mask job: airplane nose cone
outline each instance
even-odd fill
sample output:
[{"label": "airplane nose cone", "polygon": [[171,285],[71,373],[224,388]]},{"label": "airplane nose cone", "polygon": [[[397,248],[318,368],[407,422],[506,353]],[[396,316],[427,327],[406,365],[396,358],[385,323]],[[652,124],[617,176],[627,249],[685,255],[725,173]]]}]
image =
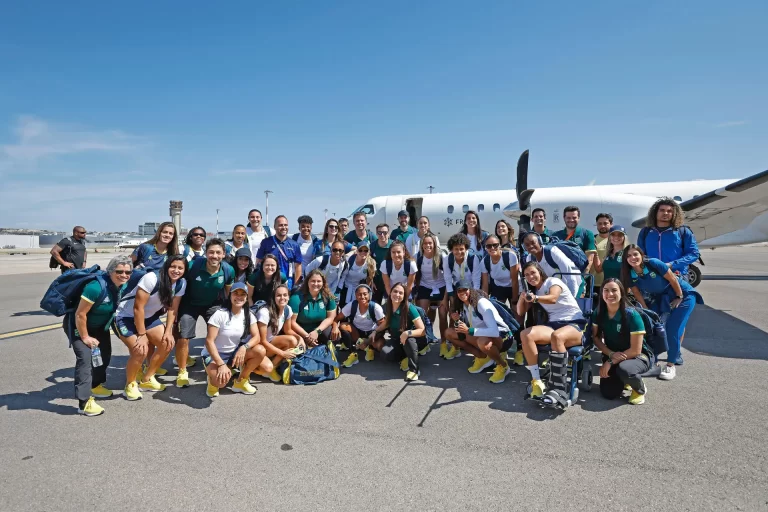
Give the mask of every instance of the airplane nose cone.
[{"label": "airplane nose cone", "polygon": [[503,213],[506,217],[514,219],[519,220],[520,217],[524,212],[520,210],[518,201],[516,201],[511,203],[503,209]]}]

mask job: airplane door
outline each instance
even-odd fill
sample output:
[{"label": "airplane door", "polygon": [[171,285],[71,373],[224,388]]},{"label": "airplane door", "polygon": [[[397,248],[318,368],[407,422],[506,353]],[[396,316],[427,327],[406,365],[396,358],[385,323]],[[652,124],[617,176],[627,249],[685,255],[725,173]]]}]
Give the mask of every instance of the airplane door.
[{"label": "airplane door", "polygon": [[414,198],[406,200],[406,211],[408,211],[409,217],[409,225],[413,227],[417,227],[417,223],[418,219],[422,216],[422,212],[423,198]]}]

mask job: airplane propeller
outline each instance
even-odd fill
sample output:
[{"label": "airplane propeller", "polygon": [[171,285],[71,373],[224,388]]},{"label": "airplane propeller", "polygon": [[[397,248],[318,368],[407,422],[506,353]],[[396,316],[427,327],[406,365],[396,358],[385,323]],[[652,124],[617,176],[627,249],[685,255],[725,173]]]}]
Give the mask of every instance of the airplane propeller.
[{"label": "airplane propeller", "polygon": [[[516,189],[518,202],[520,211],[526,211],[530,206],[530,199],[535,189],[527,189],[528,175],[529,150],[525,150],[521,155],[517,164],[517,178]],[[530,217],[527,215],[521,215],[518,224],[522,230],[530,231]]]}]

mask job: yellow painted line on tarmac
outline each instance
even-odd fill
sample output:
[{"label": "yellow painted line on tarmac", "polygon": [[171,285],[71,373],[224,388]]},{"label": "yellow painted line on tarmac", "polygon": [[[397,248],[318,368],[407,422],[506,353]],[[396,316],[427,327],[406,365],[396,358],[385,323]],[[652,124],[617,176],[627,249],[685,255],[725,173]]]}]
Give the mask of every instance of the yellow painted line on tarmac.
[{"label": "yellow painted line on tarmac", "polygon": [[0,334],[0,340],[23,336],[46,331],[58,328],[61,328],[61,323],[56,323],[58,324],[54,324],[27,329]]}]

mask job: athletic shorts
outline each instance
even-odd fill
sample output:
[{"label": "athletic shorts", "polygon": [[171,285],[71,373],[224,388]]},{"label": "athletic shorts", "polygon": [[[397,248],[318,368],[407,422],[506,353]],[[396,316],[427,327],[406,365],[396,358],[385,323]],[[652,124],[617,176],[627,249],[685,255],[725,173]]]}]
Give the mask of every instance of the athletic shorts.
[{"label": "athletic shorts", "polygon": [[192,339],[196,337],[196,326],[198,318],[202,316],[206,323],[215,312],[221,307],[220,305],[210,306],[202,306],[184,305],[183,302],[179,309],[179,318],[178,322],[179,336],[182,339]]},{"label": "athletic shorts", "polygon": [[[364,330],[360,329],[355,326],[360,338],[367,338],[376,330]],[[357,340],[352,340],[355,341]]]},{"label": "athletic shorts", "polygon": [[[113,322],[112,328],[116,335],[128,338],[138,334],[135,324],[134,317],[117,317]],[[163,324],[160,318],[162,312],[159,312],[149,318],[145,319],[145,332]]]},{"label": "athletic shorts", "polygon": [[442,301],[445,295],[446,290],[445,286],[441,287],[437,294],[433,294],[431,288],[420,286],[417,292],[416,300],[430,300],[430,302],[438,302]]},{"label": "athletic shorts", "polygon": [[[236,348],[233,352],[219,352],[219,355],[222,360],[226,362],[227,365],[231,367],[233,358],[237,350]],[[203,359],[204,366],[207,366],[213,362],[212,357],[205,348],[203,349],[201,355]]]},{"label": "athletic shorts", "polygon": [[561,321],[550,321],[545,324],[554,330],[557,330],[561,328],[569,325],[575,328],[581,332],[583,332],[587,325],[587,319],[577,319],[579,320]]},{"label": "athletic shorts", "polygon": [[513,294],[512,287],[497,286],[497,285],[489,283],[489,295],[495,298],[500,302],[504,303],[511,302]]}]

